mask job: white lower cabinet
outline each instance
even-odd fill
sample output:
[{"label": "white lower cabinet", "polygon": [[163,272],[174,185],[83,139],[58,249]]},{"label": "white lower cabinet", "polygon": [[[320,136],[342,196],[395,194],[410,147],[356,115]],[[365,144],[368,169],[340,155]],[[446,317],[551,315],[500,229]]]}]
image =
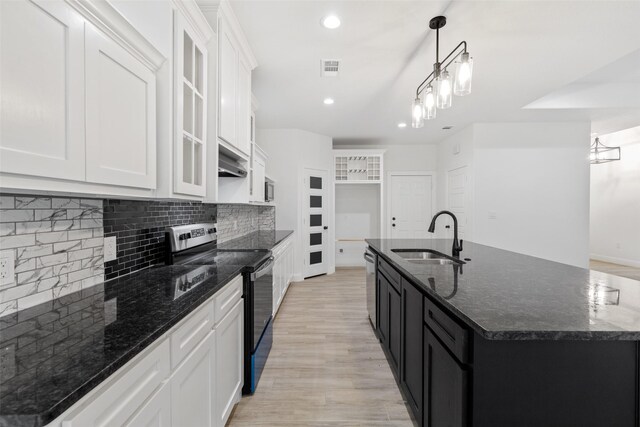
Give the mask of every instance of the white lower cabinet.
[{"label": "white lower cabinet", "polygon": [[169,351],[169,342],[165,338],[164,341],[142,357],[134,359],[133,363],[127,364],[122,368],[111,378],[107,380],[107,384],[92,397],[81,402],[73,407],[62,416],[62,427],[90,427],[122,425],[143,405],[146,400],[170,374]]},{"label": "white lower cabinet", "polygon": [[273,294],[273,315],[275,316],[285,296],[293,276],[293,259],[294,255],[293,248],[293,235],[289,235],[286,239],[273,249],[274,262],[273,277],[274,275]]},{"label": "white lower cabinet", "polygon": [[215,393],[216,331],[213,329],[174,372],[171,378],[171,398],[172,426],[177,427],[215,426]]},{"label": "white lower cabinet", "polygon": [[221,427],[225,425],[236,403],[240,400],[243,381],[243,301],[239,300],[231,310],[219,323],[216,327],[216,369],[215,373],[216,383],[216,408],[215,412],[217,416],[216,425]]},{"label": "white lower cabinet", "polygon": [[109,426],[152,427],[224,427],[236,403],[240,400],[243,383],[244,307],[242,295],[242,276],[238,275],[212,297],[172,328],[147,349],[129,362],[50,424],[49,427],[105,427]]},{"label": "white lower cabinet", "polygon": [[164,383],[144,405],[139,410],[130,420],[125,423],[125,427],[167,427],[171,426],[171,388],[169,383]]}]

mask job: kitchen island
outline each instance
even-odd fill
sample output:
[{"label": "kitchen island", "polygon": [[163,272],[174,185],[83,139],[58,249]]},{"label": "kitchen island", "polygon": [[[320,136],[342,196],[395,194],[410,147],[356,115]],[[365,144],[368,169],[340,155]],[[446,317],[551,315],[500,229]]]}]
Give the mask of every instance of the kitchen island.
[{"label": "kitchen island", "polygon": [[[377,333],[401,389],[418,424],[428,426],[638,426],[638,343],[640,339],[640,282],[467,242],[458,258],[451,257],[451,240],[420,240],[368,239],[369,248],[377,255]],[[433,251],[441,259],[407,259],[407,253]]]}]

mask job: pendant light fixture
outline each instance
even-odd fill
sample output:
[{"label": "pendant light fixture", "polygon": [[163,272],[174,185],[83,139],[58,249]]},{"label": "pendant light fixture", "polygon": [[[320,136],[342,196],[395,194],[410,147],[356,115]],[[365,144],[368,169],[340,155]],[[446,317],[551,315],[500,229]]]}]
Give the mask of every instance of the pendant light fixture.
[{"label": "pendant light fixture", "polygon": [[599,138],[597,136],[591,146],[590,155],[590,164],[596,164],[605,163],[620,160],[621,158],[621,151],[620,147],[609,147],[600,142]]},{"label": "pendant light fixture", "polygon": [[[466,40],[461,42],[441,61],[439,55],[439,30],[446,25],[446,16],[438,16],[431,19],[429,23],[430,28],[436,30],[436,61],[433,66],[433,70],[418,87],[412,109],[412,127],[417,128],[424,127],[424,120],[436,118],[436,109],[446,109],[451,107],[453,95],[460,96],[468,95],[471,91],[471,85],[473,66],[473,60],[468,53]],[[455,68],[454,79],[452,80],[448,67],[454,63]],[[417,114],[421,111],[422,115]]]}]

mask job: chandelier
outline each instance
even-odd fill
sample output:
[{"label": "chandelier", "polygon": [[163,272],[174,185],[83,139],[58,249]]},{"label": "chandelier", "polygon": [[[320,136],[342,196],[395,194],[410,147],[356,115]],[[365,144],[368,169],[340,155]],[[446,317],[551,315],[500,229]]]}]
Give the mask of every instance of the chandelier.
[{"label": "chandelier", "polygon": [[[433,70],[422,83],[418,86],[412,108],[412,127],[419,128],[424,127],[424,120],[435,119],[437,109],[446,109],[452,106],[452,95],[461,96],[468,95],[471,91],[471,85],[473,60],[467,51],[467,41],[460,42],[441,62],[439,55],[439,30],[446,25],[446,17],[438,16],[431,19],[429,23],[430,28],[436,30],[436,61],[433,66]],[[455,61],[455,75],[453,82],[447,68]]]},{"label": "chandelier", "polygon": [[621,151],[620,147],[609,147],[600,142],[599,138],[596,136],[595,140],[591,146],[590,153],[590,164],[597,164],[620,160],[621,158]]}]

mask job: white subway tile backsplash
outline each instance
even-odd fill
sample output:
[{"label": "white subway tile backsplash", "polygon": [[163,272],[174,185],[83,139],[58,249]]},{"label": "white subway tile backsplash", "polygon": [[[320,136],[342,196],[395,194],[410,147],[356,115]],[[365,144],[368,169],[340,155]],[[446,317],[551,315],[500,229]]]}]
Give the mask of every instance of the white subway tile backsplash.
[{"label": "white subway tile backsplash", "polygon": [[15,209],[44,209],[51,208],[52,205],[51,198],[45,197],[18,196],[17,196],[15,196]]},{"label": "white subway tile backsplash", "polygon": [[52,209],[76,209],[80,207],[80,199],[60,198],[52,198]]},{"label": "white subway tile backsplash", "polygon": [[89,199],[0,195],[0,248],[10,250],[14,253],[15,271],[15,282],[0,289],[0,317],[25,308],[42,303],[57,297],[71,293],[104,281],[104,262],[102,254],[103,236],[103,201],[99,199]]},{"label": "white subway tile backsplash", "polygon": [[85,239],[93,237],[93,230],[87,229],[80,229],[78,230],[72,230],[68,231],[68,240],[74,240]]},{"label": "white subway tile backsplash", "polygon": [[72,251],[68,252],[68,260],[71,261],[79,260],[92,257],[93,255],[94,249],[90,248],[86,249],[83,249],[75,251]]},{"label": "white subway tile backsplash", "polygon": [[33,239],[34,243],[30,243],[35,246],[22,247],[17,249],[17,254],[16,259],[21,260],[35,257],[48,255],[53,253],[53,245],[49,244],[34,245],[35,243],[35,238]]},{"label": "white subway tile backsplash", "polygon": [[15,206],[15,197],[13,196],[0,196],[0,209],[13,209]]},{"label": "white subway tile backsplash", "polygon": [[68,231],[58,231],[56,232],[50,232],[36,233],[36,244],[42,244],[55,243],[62,242],[68,240]]},{"label": "white subway tile backsplash", "polygon": [[56,220],[67,219],[67,210],[63,209],[44,209],[42,210],[34,210],[34,220],[38,221],[43,220]]},{"label": "white subway tile backsplash", "polygon": [[0,209],[0,222],[4,223],[11,222],[34,221],[34,211],[29,209],[24,210],[12,209]]},{"label": "white subway tile backsplash", "polygon": [[53,250],[55,253],[72,251],[82,249],[82,240],[70,240],[72,241],[68,241],[57,243],[56,242],[53,246]]},{"label": "white subway tile backsplash", "polygon": [[16,234],[29,234],[39,232],[52,232],[52,221],[32,221],[30,222],[15,222],[16,230]]},{"label": "white subway tile backsplash", "polygon": [[13,235],[15,234],[15,224],[13,223],[0,223],[0,236],[4,236]]},{"label": "white subway tile backsplash", "polygon": [[0,248],[4,250],[5,249],[17,248],[19,247],[33,245],[35,244],[35,235],[31,234],[32,235],[16,235],[4,236],[0,237]]}]

